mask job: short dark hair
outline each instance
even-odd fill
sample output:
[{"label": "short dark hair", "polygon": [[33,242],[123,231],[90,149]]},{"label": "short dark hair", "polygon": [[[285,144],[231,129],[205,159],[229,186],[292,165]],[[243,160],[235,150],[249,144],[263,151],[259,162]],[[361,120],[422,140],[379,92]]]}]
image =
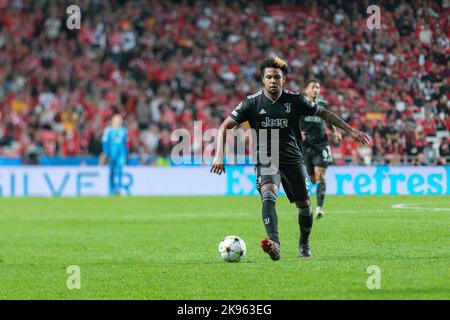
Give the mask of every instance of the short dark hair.
[{"label": "short dark hair", "polygon": [[264,60],[261,64],[260,63],[259,70],[262,78],[264,75],[265,69],[268,68],[276,68],[281,70],[284,76],[289,72],[289,68],[287,63],[283,60],[277,56]]},{"label": "short dark hair", "polygon": [[320,81],[316,79],[311,79],[306,82],[305,88],[308,87],[310,83],[316,83],[320,85]]}]

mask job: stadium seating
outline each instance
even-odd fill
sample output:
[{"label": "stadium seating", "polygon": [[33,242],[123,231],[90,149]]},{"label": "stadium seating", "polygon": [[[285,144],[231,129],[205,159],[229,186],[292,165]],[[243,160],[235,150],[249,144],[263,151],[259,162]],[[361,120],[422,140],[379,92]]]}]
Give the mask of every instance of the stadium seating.
[{"label": "stadium seating", "polygon": [[321,1],[320,9],[314,0],[298,5],[259,1],[245,2],[211,2],[193,1],[191,5],[170,1],[85,1],[81,30],[67,30],[65,23],[67,17],[65,9],[72,1],[36,1],[1,2],[0,15],[0,156],[18,160],[25,154],[34,153],[39,157],[56,156],[98,156],[101,133],[113,111],[125,116],[130,136],[129,140],[130,154],[144,164],[156,164],[156,160],[170,155],[170,132],[176,128],[193,129],[192,120],[202,121],[204,129],[217,127],[220,122],[243,97],[256,91],[260,85],[257,72],[257,62],[273,54],[279,54],[289,62],[292,70],[289,79],[289,88],[300,92],[306,80],[314,77],[322,82],[324,97],[335,111],[347,121],[374,136],[375,144],[369,151],[354,144],[332,142],[336,164],[398,164],[417,163],[418,154],[423,155],[429,140],[437,154],[432,163],[445,164],[449,156],[438,152],[449,136],[450,124],[449,98],[450,72],[447,60],[450,48],[447,2],[413,1],[388,1],[382,9],[382,30],[370,30],[365,25],[367,16],[363,1],[354,2]]}]

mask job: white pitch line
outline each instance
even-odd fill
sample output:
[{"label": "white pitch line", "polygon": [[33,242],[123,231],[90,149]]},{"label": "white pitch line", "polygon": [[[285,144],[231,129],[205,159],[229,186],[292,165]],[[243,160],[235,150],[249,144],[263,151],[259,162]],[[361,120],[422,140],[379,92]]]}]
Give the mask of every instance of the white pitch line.
[{"label": "white pitch line", "polygon": [[396,209],[411,210],[418,210],[437,211],[450,211],[450,208],[433,208],[421,207],[420,204],[416,203],[410,203],[412,204],[404,203],[399,203],[401,204],[396,204],[392,205],[392,208]]}]

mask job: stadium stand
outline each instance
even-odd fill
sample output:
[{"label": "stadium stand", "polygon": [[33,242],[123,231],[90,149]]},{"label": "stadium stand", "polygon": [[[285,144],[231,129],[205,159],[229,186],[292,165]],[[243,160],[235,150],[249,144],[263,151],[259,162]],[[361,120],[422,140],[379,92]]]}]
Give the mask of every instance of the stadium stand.
[{"label": "stadium stand", "polygon": [[101,133],[113,112],[119,112],[125,117],[129,133],[129,146],[133,164],[165,164],[174,143],[170,138],[170,132],[176,128],[193,129],[193,121],[202,121],[202,129],[215,128],[243,97],[258,90],[260,84],[255,63],[275,53],[289,61],[292,71],[289,76],[289,88],[298,92],[309,78],[319,78],[323,87],[323,95],[333,110],[352,124],[373,135],[375,143],[372,148],[364,148],[347,139],[331,142],[336,164],[415,164],[419,165],[444,164],[449,161],[450,101],[450,40],[450,1],[384,1],[382,8],[382,30],[371,30],[366,27],[367,1],[305,1],[301,6],[291,1],[146,1],[142,0],[126,1],[78,1],[82,11],[82,26],[80,30],[67,30],[65,8],[74,2],[63,0],[9,1],[1,0],[0,5],[0,158],[0,163],[54,163],[69,157],[74,158],[66,163],[94,163],[101,150]]}]

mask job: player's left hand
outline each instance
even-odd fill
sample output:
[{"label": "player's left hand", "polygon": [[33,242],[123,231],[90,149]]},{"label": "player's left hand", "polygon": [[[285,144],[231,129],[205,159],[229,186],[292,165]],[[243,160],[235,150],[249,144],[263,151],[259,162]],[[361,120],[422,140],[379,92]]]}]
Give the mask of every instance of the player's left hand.
[{"label": "player's left hand", "polygon": [[364,145],[371,145],[373,142],[371,137],[363,132],[355,129],[350,133],[351,137],[357,141],[358,142],[363,144]]},{"label": "player's left hand", "polygon": [[223,159],[215,158],[212,165],[210,172],[221,175],[221,174],[226,172],[225,169],[225,167]]},{"label": "player's left hand", "polygon": [[106,165],[108,162],[108,158],[105,154],[101,154],[99,158],[100,165]]},{"label": "player's left hand", "polygon": [[335,139],[338,141],[342,141],[342,134],[336,131],[333,133]]}]

